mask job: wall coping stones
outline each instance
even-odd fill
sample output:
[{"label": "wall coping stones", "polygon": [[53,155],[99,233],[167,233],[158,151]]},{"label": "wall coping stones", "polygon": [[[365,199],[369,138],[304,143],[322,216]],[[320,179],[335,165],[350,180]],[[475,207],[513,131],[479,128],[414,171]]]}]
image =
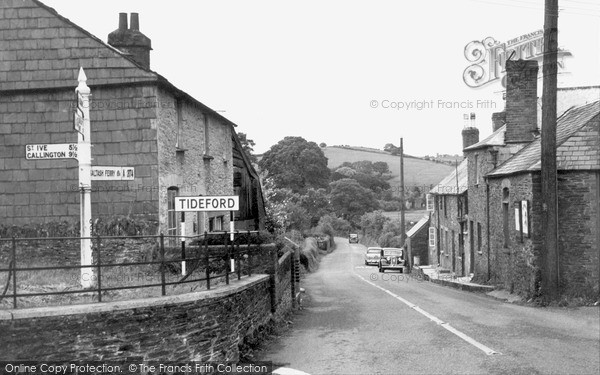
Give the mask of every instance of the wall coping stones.
[{"label": "wall coping stones", "polygon": [[221,286],[215,289],[191,293],[158,297],[121,301],[105,302],[88,304],[61,306],[7,310],[0,310],[0,321],[48,317],[108,312],[148,307],[170,305],[190,302],[194,302],[200,300],[207,300],[241,292],[257,284],[268,281],[270,276],[264,275],[255,275],[237,280],[230,280],[230,284]]}]

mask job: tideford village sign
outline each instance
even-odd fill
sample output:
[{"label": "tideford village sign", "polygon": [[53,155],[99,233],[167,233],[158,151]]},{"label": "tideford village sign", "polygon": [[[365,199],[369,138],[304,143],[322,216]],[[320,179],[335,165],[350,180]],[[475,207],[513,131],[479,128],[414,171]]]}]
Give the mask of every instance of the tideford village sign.
[{"label": "tideford village sign", "polygon": [[[502,43],[489,36],[481,41],[476,40],[469,43],[465,46],[464,53],[465,58],[471,63],[463,72],[463,79],[466,85],[473,88],[477,88],[494,82],[500,80],[504,88],[506,87],[505,64],[507,59],[516,60],[537,60],[541,65],[543,60],[544,46],[543,30],[538,30],[531,33],[525,34]],[[557,64],[559,69],[564,69],[564,58],[571,56],[571,53],[559,47],[558,52],[558,60]],[[542,68],[538,72],[542,74]]]}]

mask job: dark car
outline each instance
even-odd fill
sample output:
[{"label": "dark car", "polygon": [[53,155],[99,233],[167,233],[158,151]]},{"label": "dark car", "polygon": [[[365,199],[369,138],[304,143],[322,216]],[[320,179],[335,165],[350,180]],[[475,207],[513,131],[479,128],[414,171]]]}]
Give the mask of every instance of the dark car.
[{"label": "dark car", "polygon": [[401,273],[405,273],[406,264],[405,259],[404,248],[383,248],[380,253],[381,254],[379,260],[378,264],[379,272],[384,272],[389,269],[395,270],[399,270]]},{"label": "dark car", "polygon": [[351,233],[353,234],[349,234],[349,243],[358,243],[359,241],[358,234],[355,234]]}]

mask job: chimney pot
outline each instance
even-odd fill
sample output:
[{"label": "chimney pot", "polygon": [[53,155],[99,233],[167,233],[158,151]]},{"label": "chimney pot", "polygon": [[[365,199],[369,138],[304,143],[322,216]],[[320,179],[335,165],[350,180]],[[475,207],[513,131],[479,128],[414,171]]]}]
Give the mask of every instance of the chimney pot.
[{"label": "chimney pot", "polygon": [[127,28],[127,13],[119,13],[119,28],[108,35],[108,43],[130,57],[138,64],[144,68],[149,69],[150,63],[151,40],[149,38],[139,31],[139,13],[131,13],[129,28]]},{"label": "chimney pot", "polygon": [[131,13],[130,18],[130,30],[134,30],[139,31],[139,14],[137,13]]},{"label": "chimney pot", "polygon": [[128,29],[127,14],[128,13],[119,13],[119,23],[118,30],[123,30],[123,31]]}]

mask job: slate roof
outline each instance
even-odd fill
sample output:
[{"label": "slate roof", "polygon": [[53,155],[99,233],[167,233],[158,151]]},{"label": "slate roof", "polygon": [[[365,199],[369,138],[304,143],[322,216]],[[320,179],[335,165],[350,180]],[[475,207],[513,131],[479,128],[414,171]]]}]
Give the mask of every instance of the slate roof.
[{"label": "slate roof", "polygon": [[[467,191],[468,185],[468,159],[464,159],[454,170],[441,181],[436,185],[429,191],[430,194],[445,195],[458,195],[462,194]],[[458,181],[457,178],[457,173],[458,175]]]},{"label": "slate roof", "polygon": [[470,146],[464,149],[464,151],[470,151],[491,146],[504,146],[504,137],[506,129],[506,125],[504,125],[487,137],[481,141]]},{"label": "slate roof", "polygon": [[149,83],[156,84],[179,96],[196,103],[205,111],[229,125],[237,125],[171,84],[168,80],[156,72],[141,66],[128,56],[59,14],[57,11],[37,0],[0,0],[0,67],[0,92],[21,91],[68,88],[72,89],[76,86],[79,68],[83,66],[90,87],[106,85],[113,85]]},{"label": "slate roof", "polygon": [[[565,112],[557,121],[557,170],[600,170],[600,133],[599,129],[600,119],[600,100],[596,102],[573,108]],[[531,171],[539,171],[541,167],[541,138],[537,138],[504,163],[486,176],[493,177]]]},{"label": "slate roof", "polygon": [[424,227],[429,224],[429,218],[430,217],[426,216],[422,218],[406,233],[407,238],[411,238],[412,237],[417,233]]}]

